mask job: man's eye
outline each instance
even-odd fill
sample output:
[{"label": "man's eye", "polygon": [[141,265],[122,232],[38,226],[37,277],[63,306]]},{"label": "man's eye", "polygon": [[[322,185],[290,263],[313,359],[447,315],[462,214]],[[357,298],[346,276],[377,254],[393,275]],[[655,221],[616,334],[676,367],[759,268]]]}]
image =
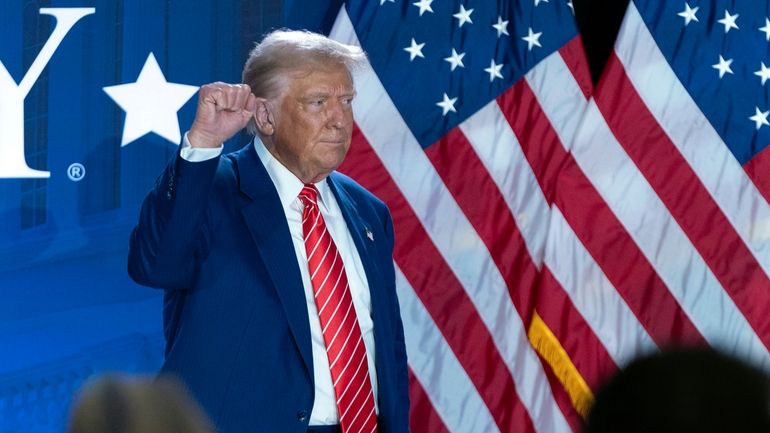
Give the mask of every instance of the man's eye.
[{"label": "man's eye", "polygon": [[351,97],[347,98],[344,98],[342,102],[343,102],[344,105],[350,105],[352,104],[353,98]]},{"label": "man's eye", "polygon": [[323,105],[324,101],[322,99],[318,99],[316,100],[312,100],[310,101],[310,105],[315,106],[319,106]]}]

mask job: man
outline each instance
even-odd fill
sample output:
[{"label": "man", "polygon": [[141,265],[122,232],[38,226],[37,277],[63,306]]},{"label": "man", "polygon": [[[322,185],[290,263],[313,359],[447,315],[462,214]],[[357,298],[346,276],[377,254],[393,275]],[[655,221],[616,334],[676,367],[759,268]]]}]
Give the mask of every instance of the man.
[{"label": "man", "polygon": [[[356,432],[408,433],[408,390],[405,346],[395,287],[392,222],[384,204],[350,179],[334,171],[343,160],[351,142],[353,85],[350,69],[366,59],[362,51],[309,32],[278,31],[270,34],[249,54],[241,85],[215,83],[201,87],[196,117],[177,158],[172,161],[143,205],[139,222],[131,237],[129,273],[138,283],[165,289],[164,330],[167,342],[164,372],[178,374],[211,416],[221,433],[268,432]],[[223,142],[248,125],[255,142],[234,154],[220,156]]]}]

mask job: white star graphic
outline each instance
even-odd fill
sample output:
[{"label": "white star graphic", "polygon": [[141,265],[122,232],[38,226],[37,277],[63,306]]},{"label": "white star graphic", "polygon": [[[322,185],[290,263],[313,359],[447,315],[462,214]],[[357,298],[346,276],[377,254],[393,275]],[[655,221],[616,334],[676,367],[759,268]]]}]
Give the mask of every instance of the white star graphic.
[{"label": "white star graphic", "polygon": [[770,127],[770,122],[768,122],[768,115],[770,115],[770,111],[763,112],[757,107],[755,107],[755,115],[748,118],[756,123],[756,129],[758,130],[764,125],[769,125]]},{"label": "white star graphic", "polygon": [[761,61],[761,69],[753,73],[761,78],[761,84],[764,85],[769,78],[770,80],[770,68],[766,67],[766,66],[763,61],[762,63]]},{"label": "white star graphic", "polygon": [[449,62],[451,66],[451,70],[454,71],[458,66],[464,68],[464,64],[463,64],[462,60],[466,53],[457,53],[453,47],[451,56],[443,59],[448,62]]},{"label": "white star graphic", "polygon": [[380,6],[384,5],[384,3],[389,2],[393,3],[396,1],[394,0],[380,0]]},{"label": "white star graphic", "polygon": [[121,146],[125,146],[148,133],[152,132],[176,144],[180,144],[181,136],[177,114],[178,110],[197,92],[199,87],[167,82],[153,54],[150,53],[135,83],[103,87],[103,89],[114,102],[124,110],[126,114]]},{"label": "white star graphic", "polygon": [[739,29],[736,23],[736,21],[740,14],[730,15],[726,9],[725,12],[725,17],[717,21],[725,26],[725,33],[728,33],[731,28]]},{"label": "white star graphic", "polygon": [[574,16],[574,7],[573,2],[572,0],[568,0],[567,5],[571,10]]},{"label": "white star graphic", "polygon": [[503,66],[503,64],[499,64],[499,65],[495,63],[494,59],[492,59],[489,68],[484,69],[484,71],[490,74],[490,82],[493,82],[495,78],[503,78],[503,76],[500,72]]},{"label": "white star graphic", "polygon": [[539,39],[543,33],[541,32],[534,33],[531,27],[528,30],[528,35],[521,38],[528,43],[528,50],[531,51],[534,46],[542,47],[539,41]]},{"label": "white star graphic", "polygon": [[541,2],[548,3],[548,0],[534,0],[534,5],[537,7]]},{"label": "white star graphic", "polygon": [[458,98],[456,97],[450,99],[446,93],[443,94],[443,100],[435,104],[443,109],[442,115],[445,116],[451,111],[456,113],[456,109],[455,109],[454,105]]},{"label": "white star graphic", "polygon": [[426,43],[419,43],[421,44],[416,43],[415,39],[412,37],[410,46],[403,49],[410,53],[410,61],[413,61],[416,57],[420,57],[424,58],[422,50]]},{"label": "white star graphic", "polygon": [[727,73],[734,74],[730,66],[734,59],[725,60],[720,54],[719,58],[719,62],[711,66],[718,70],[720,79]]},{"label": "white star graphic", "polygon": [[503,21],[501,16],[499,16],[498,19],[497,23],[491,26],[497,30],[497,36],[500,37],[504,34],[509,35],[507,28],[509,21]]},{"label": "white star graphic", "polygon": [[420,0],[412,4],[420,8],[419,15],[422,16],[425,11],[431,12],[432,13],[434,12],[431,7],[431,2],[432,4],[433,0]]},{"label": "white star graphic", "polygon": [[691,8],[688,3],[685,3],[685,10],[676,15],[683,17],[685,21],[685,27],[692,21],[699,21],[696,15],[697,11],[698,11],[699,7]]},{"label": "white star graphic", "polygon": [[460,28],[466,23],[473,23],[470,17],[474,10],[475,9],[466,10],[464,5],[460,5],[460,9],[457,13],[452,16],[458,20],[458,27]]},{"label": "white star graphic", "polygon": [[770,41],[770,19],[766,18],[765,26],[758,29],[759,30],[765,33],[766,39],[766,41]]}]

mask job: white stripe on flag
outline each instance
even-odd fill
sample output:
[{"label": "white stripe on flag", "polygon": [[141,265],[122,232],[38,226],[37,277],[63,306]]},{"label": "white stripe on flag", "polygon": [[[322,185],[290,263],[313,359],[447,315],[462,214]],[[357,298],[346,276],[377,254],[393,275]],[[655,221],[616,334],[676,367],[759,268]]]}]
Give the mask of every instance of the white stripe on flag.
[{"label": "white stripe on flag", "polygon": [[[501,191],[513,214],[517,216],[517,225],[527,224],[531,227],[529,231],[522,233],[531,251],[544,250],[543,243],[547,236],[549,247],[545,248],[546,264],[581,314],[618,365],[641,348],[655,347],[654,343],[620,296],[579,241],[559,210],[554,207],[555,216],[548,217],[549,207],[517,139],[502,113],[498,104],[494,101],[461,124],[461,128]],[[563,121],[562,116],[577,117],[573,110],[558,112],[551,116],[564,126],[577,127],[576,122]],[[556,62],[542,62],[532,70],[564,66]],[[579,100],[571,101],[571,105],[587,105],[583,93],[572,95]],[[561,86],[543,87],[543,92],[562,92]],[[530,214],[534,217],[534,224],[528,221]],[[556,239],[564,245],[552,245]],[[558,52],[551,55],[561,58]],[[565,65],[562,69],[569,73]],[[526,220],[519,215],[527,215]],[[570,105],[564,102],[561,107]]]},{"label": "white stripe on flag", "polygon": [[[629,234],[698,329],[710,344],[724,348],[732,348],[731,353],[750,354],[752,359],[766,358],[768,354],[758,337],[692,245],[687,237],[614,137],[594,102],[590,100],[580,128],[574,140],[570,140],[572,131],[558,130],[558,123],[554,124],[563,143],[604,200],[619,219]],[[564,96],[580,89],[565,90],[560,96],[559,92],[542,93],[543,86],[532,86],[545,111],[549,112],[560,105]],[[567,82],[562,82],[562,88],[569,87]],[[541,78],[548,80],[547,74]]]},{"label": "white stripe on flag", "polygon": [[404,328],[409,331],[405,333],[409,364],[422,385],[436,412],[450,432],[464,432],[497,433],[499,430],[491,414],[469,378],[433,321],[429,314],[400,269],[396,266],[396,285]]},{"label": "white stripe on flag", "polygon": [[588,102],[571,72],[560,53],[557,51],[548,56],[526,74],[525,78],[551,124],[565,147],[569,148],[571,142],[578,130],[585,111],[588,107]]},{"label": "white stripe on flag", "polygon": [[656,44],[635,5],[631,2],[618,38],[615,51],[640,97],[671,140],[676,146],[754,255],[767,275],[770,268],[770,206],[764,198],[678,79]]},{"label": "white stripe on flag", "polygon": [[460,129],[466,137],[503,196],[525,241],[530,256],[538,269],[542,266],[543,251],[547,232],[547,222],[550,209],[530,165],[524,155],[520,145],[496,101],[494,100],[460,124]]},{"label": "white stripe on flag", "polygon": [[[536,430],[544,432],[572,432],[552,394],[542,364],[529,343],[524,325],[510,301],[506,284],[485,246],[448,191],[420,146],[404,122],[373,70],[368,68],[356,75],[356,87],[359,93],[354,102],[354,113],[361,130],[414,210],[432,240],[465,289],[489,331],[514,380],[519,398],[527,409]],[[344,7],[338,16],[330,36],[346,43],[360,45]]]},{"label": "white stripe on flag", "polygon": [[625,302],[587,251],[565,219],[558,207],[553,206],[549,234],[545,252],[545,264],[571,299],[576,308],[590,326],[616,364],[622,366],[639,353],[648,352],[657,348],[654,342]]}]

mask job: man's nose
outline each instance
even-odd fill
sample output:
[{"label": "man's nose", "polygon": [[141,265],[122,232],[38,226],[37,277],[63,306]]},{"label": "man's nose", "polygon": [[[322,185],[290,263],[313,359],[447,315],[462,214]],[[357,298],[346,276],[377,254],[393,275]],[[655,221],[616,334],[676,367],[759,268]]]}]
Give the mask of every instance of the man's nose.
[{"label": "man's nose", "polygon": [[329,105],[328,112],[328,118],[330,126],[338,129],[343,127],[346,121],[346,115],[347,117],[346,109],[341,102],[337,101]]}]

